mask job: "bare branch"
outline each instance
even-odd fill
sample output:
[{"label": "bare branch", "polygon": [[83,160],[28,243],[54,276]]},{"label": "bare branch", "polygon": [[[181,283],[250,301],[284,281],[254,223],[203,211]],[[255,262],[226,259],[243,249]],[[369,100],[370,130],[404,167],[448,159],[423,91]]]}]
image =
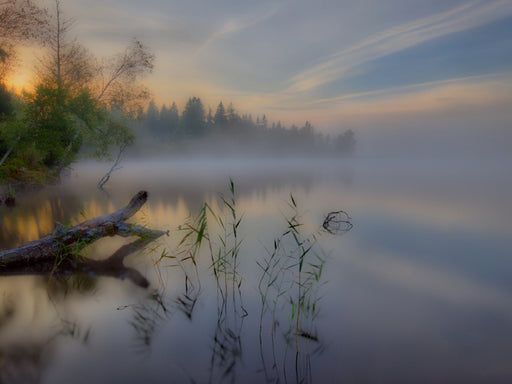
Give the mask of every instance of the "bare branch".
[{"label": "bare branch", "polygon": [[121,169],[120,163],[122,159],[123,154],[126,149],[128,145],[124,143],[120,146],[118,154],[113,164],[110,169],[100,180],[97,185],[98,189],[103,189],[104,185],[108,182],[112,173],[116,170]]},{"label": "bare branch", "polygon": [[[154,56],[143,43],[136,39],[134,39],[129,47],[123,53],[116,56],[115,58],[105,65],[103,72],[107,72],[106,79],[102,88],[98,96],[98,100],[102,100],[111,89],[115,88],[115,84],[123,82],[123,86],[129,86],[138,78],[148,73],[152,72],[154,65]],[[110,98],[115,98],[111,96]]]}]

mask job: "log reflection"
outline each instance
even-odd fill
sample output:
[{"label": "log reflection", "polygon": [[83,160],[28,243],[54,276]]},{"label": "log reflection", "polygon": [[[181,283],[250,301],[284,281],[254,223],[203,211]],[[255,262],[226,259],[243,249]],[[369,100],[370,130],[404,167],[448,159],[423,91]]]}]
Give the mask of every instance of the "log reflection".
[{"label": "log reflection", "polygon": [[52,259],[41,260],[37,263],[26,265],[15,264],[0,270],[0,276],[29,275],[40,275],[55,279],[64,279],[76,276],[86,276],[95,278],[104,277],[112,277],[123,280],[128,279],[136,285],[146,289],[149,285],[149,281],[138,271],[132,268],[125,266],[123,262],[127,256],[143,248],[148,244],[148,240],[144,239],[139,239],[131,243],[122,246],[108,258],[104,260],[95,260],[72,255],[63,258],[59,261]]}]

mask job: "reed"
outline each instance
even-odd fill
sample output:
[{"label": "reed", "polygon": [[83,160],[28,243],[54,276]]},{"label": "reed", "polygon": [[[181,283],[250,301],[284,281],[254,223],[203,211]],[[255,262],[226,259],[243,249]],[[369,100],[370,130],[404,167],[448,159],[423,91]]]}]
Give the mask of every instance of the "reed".
[{"label": "reed", "polygon": [[217,320],[213,340],[212,353],[210,363],[210,383],[216,378],[218,369],[223,380],[230,377],[233,382],[236,376],[236,368],[242,357],[242,341],[241,336],[243,325],[243,319],[247,316],[247,312],[244,308],[242,290],[243,279],[239,269],[241,247],[243,242],[240,236],[240,228],[243,216],[238,214],[235,184],[230,178],[228,195],[219,194],[220,209],[217,214],[210,207],[210,214],[216,225],[217,233],[215,244],[211,243],[210,254],[218,291],[217,312]]},{"label": "reed", "polygon": [[[287,374],[288,348],[294,339],[295,353],[295,374],[297,382],[311,382],[311,351],[321,349],[320,337],[315,326],[315,322],[320,312],[321,288],[326,282],[323,278],[323,273],[326,260],[325,254],[318,242],[318,238],[321,233],[320,229],[313,233],[305,233],[304,226],[299,208],[295,197],[291,193],[288,205],[289,213],[284,216],[285,228],[282,234],[273,240],[273,247],[266,250],[266,256],[257,262],[261,272],[258,287],[261,302],[260,319],[260,355],[266,380],[272,382],[287,381]],[[287,318],[288,325],[283,332],[285,345],[282,349],[283,357],[279,362],[278,343],[276,336],[280,329],[281,309],[288,313]],[[265,359],[264,346],[264,328],[270,321],[270,348],[272,352],[272,359],[270,363]]]}]

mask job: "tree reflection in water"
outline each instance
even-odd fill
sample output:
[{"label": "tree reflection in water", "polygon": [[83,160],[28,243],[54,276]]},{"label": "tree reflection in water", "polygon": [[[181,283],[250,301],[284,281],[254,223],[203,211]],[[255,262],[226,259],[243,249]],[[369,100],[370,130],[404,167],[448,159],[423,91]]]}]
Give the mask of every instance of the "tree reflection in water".
[{"label": "tree reflection in water", "polygon": [[[55,352],[58,339],[67,338],[74,340],[82,344],[87,344],[91,331],[91,327],[84,329],[78,322],[63,318],[59,315],[59,323],[56,330],[45,336],[37,339],[28,341],[6,342],[2,343],[0,350],[0,383],[36,383],[40,382],[46,367],[50,365]],[[5,334],[4,329],[8,329],[11,322],[15,322],[18,311],[22,313],[21,302],[8,299],[3,301],[0,311],[0,332]],[[58,313],[57,309],[54,310]]]},{"label": "tree reflection in water", "polygon": [[[142,249],[156,238],[146,237],[122,246],[108,258],[104,260],[94,260],[74,254],[68,254],[64,257],[50,259],[44,258],[33,264],[14,264],[7,266],[3,266],[0,276],[38,275],[45,277],[45,290],[48,297],[48,302],[53,306],[60,323],[57,330],[35,341],[10,344],[5,342],[0,351],[0,383],[36,383],[40,381],[41,374],[51,359],[52,352],[56,345],[55,341],[61,337],[71,338],[84,344],[88,342],[91,330],[90,328],[83,331],[78,321],[73,321],[62,317],[59,313],[56,303],[73,292],[90,292],[94,290],[99,277],[114,277],[120,279],[128,279],[141,288],[146,288],[150,285],[148,281],[138,270],[124,266],[124,259],[129,255]],[[0,331],[6,328],[16,320],[16,313],[20,311],[21,301],[3,300],[0,310]],[[138,316],[143,316],[141,311]]]}]

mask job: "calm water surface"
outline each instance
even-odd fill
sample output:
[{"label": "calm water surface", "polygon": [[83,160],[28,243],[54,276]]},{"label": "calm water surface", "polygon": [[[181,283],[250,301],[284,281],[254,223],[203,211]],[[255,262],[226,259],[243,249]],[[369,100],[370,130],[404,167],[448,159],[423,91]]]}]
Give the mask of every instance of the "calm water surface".
[{"label": "calm water surface", "polygon": [[[18,194],[16,208],[0,207],[0,249],[12,247],[52,232],[55,222],[74,223],[122,208],[137,191],[147,189],[150,200],[131,221],[155,229],[170,230],[170,236],[162,238],[126,258],[125,265],[136,269],[151,282],[146,290],[128,279],[77,276],[64,280],[40,276],[0,276],[0,383],[49,383],[314,382],[318,383],[385,382],[512,382],[512,215],[510,163],[467,161],[435,162],[373,160],[300,162],[163,161],[128,163],[108,183],[108,195],[95,190],[95,184],[108,165],[80,164],[61,185]],[[229,176],[234,179],[240,243],[234,288],[231,273],[215,279],[207,246],[202,249],[195,268],[188,258],[177,265],[176,259],[159,257],[175,255],[188,216],[197,214],[205,201],[227,225],[231,216],[217,194],[229,197]],[[289,235],[282,238],[276,275],[263,275],[262,265],[271,257],[275,240],[285,233],[292,214],[290,194],[295,198],[302,240],[315,233],[317,241],[305,263],[321,265],[314,252],[325,260],[318,281],[299,274],[299,265],[290,261],[298,249]],[[342,236],[319,230],[328,212],[343,210],[351,215],[353,228]],[[84,255],[91,258],[106,258],[131,239],[102,238]],[[209,216],[209,229],[214,253],[222,244],[223,229]],[[296,325],[297,303],[301,294],[314,308],[314,316],[303,307],[299,329]],[[311,290],[298,291],[299,280]],[[262,313],[262,293],[268,305]]]}]

